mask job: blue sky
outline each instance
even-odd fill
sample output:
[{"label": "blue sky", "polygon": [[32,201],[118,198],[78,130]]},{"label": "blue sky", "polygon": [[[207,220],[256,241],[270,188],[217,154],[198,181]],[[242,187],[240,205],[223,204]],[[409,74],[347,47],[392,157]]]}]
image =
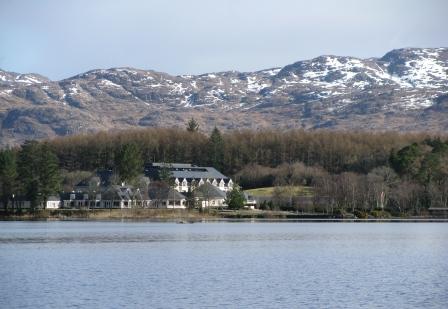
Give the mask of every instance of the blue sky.
[{"label": "blue sky", "polygon": [[230,70],[249,71],[284,65],[300,60],[312,58],[324,54],[346,55],[362,57],[379,57],[391,49],[405,47],[448,47],[448,41],[448,0],[315,0],[311,1],[289,0],[162,0],[158,1],[144,0],[39,0],[0,0],[0,69],[23,73],[34,72],[55,79],[62,79],[92,69],[125,66],[162,71],[172,74],[197,74],[207,72]]}]

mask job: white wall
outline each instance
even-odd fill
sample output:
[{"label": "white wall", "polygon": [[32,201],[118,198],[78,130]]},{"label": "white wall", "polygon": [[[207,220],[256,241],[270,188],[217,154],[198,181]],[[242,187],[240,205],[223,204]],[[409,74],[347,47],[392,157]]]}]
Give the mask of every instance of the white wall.
[{"label": "white wall", "polygon": [[61,202],[59,201],[47,201],[46,204],[46,208],[49,209],[56,209],[60,208],[60,206]]},{"label": "white wall", "polygon": [[208,200],[202,200],[201,203],[202,208],[207,207],[227,207],[227,205],[225,203],[225,199],[210,199]]}]

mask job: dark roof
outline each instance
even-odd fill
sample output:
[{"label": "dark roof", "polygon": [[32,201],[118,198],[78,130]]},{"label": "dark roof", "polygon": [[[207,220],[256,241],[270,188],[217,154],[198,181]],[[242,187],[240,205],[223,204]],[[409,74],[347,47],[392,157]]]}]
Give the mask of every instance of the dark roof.
[{"label": "dark roof", "polygon": [[244,192],[244,196],[246,200],[256,200],[256,197],[252,195],[247,193],[248,192]]},{"label": "dark roof", "polygon": [[47,200],[48,201],[58,201],[62,200],[60,198],[60,196],[56,195],[52,195],[48,197]]},{"label": "dark roof", "polygon": [[113,175],[113,171],[111,170],[100,170],[95,173],[95,175],[93,175],[81,181],[77,184],[76,183],[75,187],[89,187],[89,183],[93,178],[98,177],[100,182],[99,185],[103,187],[106,187],[110,185],[110,180]]},{"label": "dark roof", "polygon": [[207,182],[195,189],[195,193],[196,197],[201,198],[226,198],[226,193],[215,186]]},{"label": "dark roof", "polygon": [[76,197],[73,199],[78,200],[84,200],[84,194],[88,194],[87,193],[79,192],[64,192],[60,194],[61,199],[64,200],[70,200],[70,197],[72,194]]},{"label": "dark roof", "polygon": [[122,186],[117,185],[113,185],[112,188],[121,200],[131,200],[133,197],[133,191],[131,187]]},{"label": "dark roof", "polygon": [[178,163],[166,164],[168,163],[153,163],[145,169],[145,174],[150,177],[154,179],[159,179],[159,171],[165,167],[169,169],[173,178],[184,179],[182,178],[191,179],[223,179],[225,180],[230,179],[212,167],[201,167],[190,164]]},{"label": "dark roof", "polygon": [[186,197],[182,194],[175,190],[169,187],[166,187],[158,185],[159,186],[151,186],[148,191],[149,198],[152,200],[155,199],[159,199],[163,200],[167,199],[172,200],[179,200],[186,199]]},{"label": "dark roof", "polygon": [[201,179],[199,178],[206,179],[228,179],[228,177],[224,175],[212,167],[203,167],[201,168],[186,169],[180,170],[172,170],[171,172],[173,177],[176,178],[188,178]]},{"label": "dark roof", "polygon": [[[61,200],[60,195],[54,194],[51,195],[47,197],[47,201],[59,201]],[[14,201],[29,201],[29,199],[24,196],[21,195],[17,196],[17,194],[14,198]]]},{"label": "dark roof", "polygon": [[161,168],[165,167],[178,168],[191,168],[196,167],[198,166],[187,163],[153,163],[151,164],[153,167],[157,167]]},{"label": "dark roof", "polygon": [[104,199],[113,199],[128,200],[139,199],[141,198],[140,191],[136,190],[131,186],[112,185],[103,193],[104,197]]}]

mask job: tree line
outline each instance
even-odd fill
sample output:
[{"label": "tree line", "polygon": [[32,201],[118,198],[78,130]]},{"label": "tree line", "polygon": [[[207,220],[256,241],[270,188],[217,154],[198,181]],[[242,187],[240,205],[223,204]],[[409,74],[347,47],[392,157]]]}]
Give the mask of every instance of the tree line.
[{"label": "tree line", "polygon": [[[0,151],[0,197],[6,201],[13,192],[19,192],[37,202],[44,199],[53,192],[66,188],[88,174],[98,170],[113,170],[120,181],[130,181],[142,173],[144,165],[151,162],[182,162],[215,167],[225,174],[234,178],[244,189],[265,186],[277,186],[282,187],[301,185],[312,187],[316,201],[325,201],[325,211],[358,211],[362,212],[387,209],[402,212],[412,210],[417,213],[432,206],[447,206],[447,142],[444,138],[422,133],[407,133],[385,132],[376,133],[340,131],[270,130],[240,130],[221,132],[217,127],[209,134],[200,132],[198,124],[192,119],[187,124],[186,130],[165,128],[138,129],[114,132],[104,132],[64,137],[41,142],[26,142],[22,147]],[[300,207],[290,195],[286,207]],[[284,205],[280,192],[277,204]]]},{"label": "tree line", "polygon": [[62,178],[57,156],[51,149],[47,143],[39,143],[35,141],[29,141],[24,143],[20,149],[12,150],[8,149],[0,152],[0,199],[5,208],[9,201],[24,197],[31,202],[31,208],[34,209],[42,202],[47,201],[48,198],[59,191]]},{"label": "tree line", "polygon": [[227,174],[233,175],[249,164],[255,164],[267,167],[276,167],[284,163],[301,162],[307,166],[319,166],[332,173],[340,173],[346,171],[365,173],[376,167],[388,164],[390,153],[411,144],[432,137],[425,134],[402,134],[390,132],[383,133],[315,131],[295,130],[286,131],[270,130],[236,130],[222,133],[217,127],[209,135],[197,131],[163,128],[151,128],[122,131],[112,133],[102,132],[96,134],[69,136],[48,141],[47,144],[59,159],[60,167],[68,171],[104,169],[116,169],[116,158],[119,151],[126,145],[133,144],[137,147],[142,159],[145,163],[154,162],[185,162],[200,165],[210,165]]}]

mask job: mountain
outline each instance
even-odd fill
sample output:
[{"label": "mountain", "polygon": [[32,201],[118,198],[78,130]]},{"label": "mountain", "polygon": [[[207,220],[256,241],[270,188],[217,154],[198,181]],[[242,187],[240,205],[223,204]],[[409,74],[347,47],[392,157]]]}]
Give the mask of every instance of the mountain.
[{"label": "mountain", "polygon": [[448,48],[404,48],[390,51],[381,58],[363,59],[339,56],[321,56],[310,60],[300,61],[283,67],[251,72],[232,71],[206,74],[173,76],[165,73],[129,68],[116,68],[104,70],[94,70],[59,81],[52,81],[38,74],[19,74],[0,70],[0,142],[2,146],[18,144],[27,139],[39,139],[79,133],[153,126],[184,126],[189,117],[195,117],[204,129],[209,129],[216,125],[223,129],[272,127],[281,128],[303,128],[307,129],[326,128],[364,130],[448,131]]}]

